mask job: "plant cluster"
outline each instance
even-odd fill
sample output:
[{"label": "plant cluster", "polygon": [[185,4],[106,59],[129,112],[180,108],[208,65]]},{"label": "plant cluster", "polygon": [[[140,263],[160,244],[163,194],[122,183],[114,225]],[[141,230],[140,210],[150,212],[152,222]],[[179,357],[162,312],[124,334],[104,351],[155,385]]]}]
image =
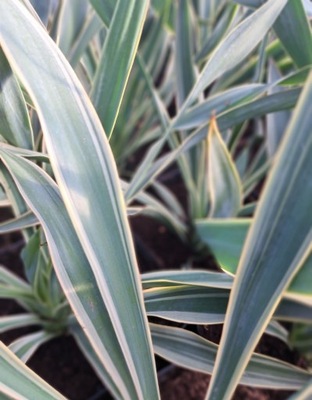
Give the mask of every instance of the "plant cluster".
[{"label": "plant cluster", "polygon": [[[0,331],[36,325],[35,333],[23,335],[8,346],[0,345],[0,388],[3,398],[60,399],[65,398],[28,368],[25,363],[44,342],[70,332],[101,380],[116,399],[144,400],[160,398],[154,353],[177,365],[211,375],[207,400],[230,400],[238,383],[261,387],[297,391],[291,399],[307,399],[312,397],[312,372],[253,351],[264,332],[278,338],[299,351],[311,362],[312,292],[312,214],[311,209],[312,187],[312,72],[312,40],[310,22],[311,4],[300,0],[176,0],[46,0],[0,0],[0,207],[11,207],[15,217],[0,224],[0,233],[21,231],[25,245],[21,254],[26,280],[13,273],[9,265],[0,267],[0,298],[14,299],[25,309],[25,313],[0,317]],[[139,273],[128,217],[138,213],[160,220],[199,257],[208,251],[214,256],[221,272],[194,268]],[[174,163],[187,192],[187,210],[160,177]],[[219,346],[183,327],[224,323]],[[150,316],[162,318],[163,324],[150,323]],[[130,165],[139,155],[143,157],[133,170]]]}]

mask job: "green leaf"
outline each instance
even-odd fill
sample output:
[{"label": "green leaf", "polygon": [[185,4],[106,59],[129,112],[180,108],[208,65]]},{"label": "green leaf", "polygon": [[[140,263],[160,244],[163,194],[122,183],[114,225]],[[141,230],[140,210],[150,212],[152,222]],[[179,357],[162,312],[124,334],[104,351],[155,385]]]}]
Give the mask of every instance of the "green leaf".
[{"label": "green leaf", "polygon": [[1,148],[5,149],[6,148],[11,152],[14,154],[19,155],[26,158],[35,160],[39,162],[46,163],[50,164],[49,158],[46,154],[32,150],[30,150],[18,147],[4,143],[1,143]]},{"label": "green leaf", "polygon": [[22,249],[21,256],[24,266],[25,274],[28,281],[33,287],[37,286],[35,282],[36,278],[36,274],[38,273],[39,253],[40,243],[41,238],[40,232],[38,229],[30,238],[26,246]]},{"label": "green leaf", "polygon": [[108,137],[111,136],[118,114],[123,95],[129,76],[137,49],[147,11],[148,4],[148,0],[119,0],[116,6],[114,13],[102,51],[101,57],[92,86],[91,98],[101,120],[105,131]]},{"label": "green leaf", "polygon": [[[270,114],[266,116],[267,129],[266,136],[266,143],[268,153],[271,159],[276,151],[288,124],[290,117],[290,113],[287,111],[282,111],[276,113]],[[270,59],[268,67],[268,84],[281,79],[281,75],[275,64]],[[271,93],[284,92],[283,88],[278,87],[274,87],[268,92]]]},{"label": "green leaf", "polygon": [[196,220],[195,224],[197,233],[202,241],[207,244],[213,253],[222,269],[229,273],[234,275],[236,271],[248,230],[251,224],[251,219],[245,218],[243,219],[208,219]]},{"label": "green leaf", "polygon": [[[94,275],[71,223],[55,183],[41,170],[29,161],[6,154],[2,154],[13,173],[18,185],[24,196],[28,201],[39,219],[44,229],[54,267],[63,290],[77,318],[95,351],[100,354],[99,358],[110,379],[105,385],[114,393],[121,393],[125,397],[129,394],[138,399],[129,376],[129,372],[121,350],[107,309],[104,303]],[[105,333],[100,336],[100,331]],[[48,210],[46,204],[50,204]]]},{"label": "green leaf", "polygon": [[88,339],[85,334],[83,329],[77,322],[76,318],[71,318],[69,324],[69,328],[71,333],[76,341],[77,344],[84,355],[91,365],[93,369],[96,374],[106,387],[109,387],[112,394],[116,399],[121,399],[122,396],[119,390],[115,385],[113,381],[106,368],[103,367],[103,364],[97,353],[91,345]]},{"label": "green leaf", "polygon": [[283,301],[279,305],[276,312],[277,318],[281,320],[288,321],[297,322],[301,322],[305,324],[312,324],[312,319],[311,306],[307,305],[302,302],[298,302],[284,297]]},{"label": "green leaf", "polygon": [[[171,162],[176,159],[181,150],[174,150],[175,154],[169,157],[165,164],[161,159],[160,166],[156,163],[152,164],[170,135],[175,128],[180,118],[187,110],[204,89],[220,76],[238,64],[255,48],[257,44],[265,35],[288,0],[270,0],[266,4],[236,27],[224,40],[216,49],[203,69],[187,99],[185,101],[179,112],[165,132],[160,141],[156,142],[149,150],[140,166],[136,172],[126,195],[128,199],[132,198],[150,182],[155,175],[161,171]],[[204,132],[201,130],[198,136],[199,141],[206,136],[207,127]],[[226,128],[220,126],[220,121],[218,119],[220,131]],[[186,139],[188,144],[194,137]]]},{"label": "green leaf", "polygon": [[287,290],[291,298],[301,297],[304,298],[306,297],[307,301],[312,305],[312,291],[310,283],[310,279],[312,275],[312,251],[305,261],[300,270],[298,274],[297,273]]},{"label": "green leaf", "polygon": [[144,290],[155,287],[161,287],[179,285],[188,284],[188,285],[213,287],[223,289],[227,289],[231,288],[233,280],[231,276],[223,273],[219,273],[201,270],[195,270],[197,271],[189,270],[178,271],[174,270],[166,270],[164,271],[154,272],[142,274],[141,277]]},{"label": "green leaf", "polygon": [[90,2],[106,26],[109,27],[110,22],[113,15],[116,4],[116,0],[107,0],[103,2],[102,0],[90,0]]},{"label": "green leaf", "polygon": [[[67,209],[91,268],[87,267],[88,274],[94,274],[100,294],[99,302],[103,299],[108,311],[119,343],[136,392],[133,398],[158,398],[154,360],[151,347],[151,340],[145,313],[136,260],[124,203],[115,164],[105,134],[87,95],[67,62],[47,33],[32,17],[19,1],[15,0],[8,3],[0,2],[1,21],[0,30],[1,44],[10,63],[32,98],[43,129],[44,136],[54,173]],[[118,383],[119,388],[127,392],[123,385]],[[110,346],[110,352],[118,345]],[[24,51],[31,46],[32,52]],[[50,242],[53,235],[49,234]]]},{"label": "green leaf", "polygon": [[297,65],[299,67],[301,67],[312,64],[312,35],[310,25],[308,20],[301,0],[289,0],[287,4],[274,24],[274,30],[285,48]]},{"label": "green leaf", "polygon": [[10,143],[18,147],[29,149],[33,149],[33,137],[25,101],[19,85],[1,48],[0,49],[0,117],[1,121],[0,134],[2,136]]},{"label": "green leaf", "polygon": [[65,1],[60,4],[60,9],[58,18],[57,35],[57,42],[59,47],[66,56],[69,53],[76,38],[82,29],[83,26],[86,19],[88,7],[88,1],[84,0],[77,0],[73,1]]},{"label": "green leaf", "polygon": [[214,81],[221,76],[227,71],[238,65],[257,45],[264,37],[273,24],[287,2],[287,0],[270,0],[251,15],[240,23],[224,40],[216,49],[203,69],[194,86],[190,94],[184,104],[183,109],[188,108],[193,102],[203,91],[207,87]]},{"label": "green leaf", "polygon": [[[173,363],[186,368],[208,374],[212,374],[213,368],[218,347],[217,345],[191,332],[178,328],[168,327],[161,325],[151,324],[154,349],[157,354]],[[304,384],[309,381],[311,374],[306,371],[285,363],[263,355],[254,354],[252,357],[240,382],[242,384],[259,387],[266,387],[287,390],[294,390],[298,389]]]},{"label": "green leaf", "polygon": [[261,94],[267,89],[267,85],[259,84],[250,84],[236,87],[226,90],[225,91],[209,97],[195,106],[190,108],[178,118],[175,124],[177,129],[188,129],[195,128],[207,122],[213,113],[218,114],[233,107],[240,102],[244,103]]},{"label": "green leaf", "polygon": [[[131,199],[152,181],[158,175],[181,155],[206,138],[209,126],[206,124],[198,129],[184,140],[179,147],[157,160],[153,163],[168,136],[176,125],[181,129],[185,129],[189,128],[187,118],[184,125],[179,125],[179,116],[167,129],[163,137],[152,146],[150,148],[146,156],[137,170],[126,194],[127,200]],[[271,112],[292,108],[296,103],[301,90],[300,88],[295,88],[284,92],[262,97],[249,103],[243,104],[225,111],[216,116],[218,122],[219,130],[223,131],[248,119],[264,115]],[[203,118],[208,120],[206,113]]]},{"label": "green leaf", "polygon": [[312,232],[312,215],[310,211],[310,200],[312,196],[312,183],[310,179],[310,173],[312,166],[312,139],[310,127],[310,116],[312,112],[312,74],[310,74],[286,133],[264,191],[258,205],[254,221],[246,240],[231,295],[222,337],[208,396],[210,400],[229,398],[233,392],[261,335],[273,314],[283,293],[311,250]]},{"label": "green leaf", "polygon": [[55,8],[55,1],[53,0],[48,0],[44,2],[40,0],[30,0],[30,2],[38,15],[45,26],[47,26],[50,14],[50,13],[53,9],[53,5]]},{"label": "green leaf", "polygon": [[267,0],[235,0],[235,2],[246,6],[253,7],[259,7]]},{"label": "green leaf", "polygon": [[18,288],[22,291],[29,294],[31,296],[32,292],[30,285],[25,281],[10,271],[6,268],[0,265],[0,282],[5,284],[11,286]]},{"label": "green leaf", "polygon": [[195,79],[195,73],[194,66],[192,62],[193,54],[192,56],[191,25],[191,19],[189,5],[189,0],[180,0],[177,12],[176,31],[175,72],[176,70],[177,100],[178,107],[181,106],[193,87]]},{"label": "green leaf", "polygon": [[[185,270],[181,271],[171,270],[166,270],[164,271],[146,273],[141,275],[142,283],[144,289],[144,293],[149,289],[167,288],[172,287],[183,286],[196,287],[200,289],[204,287],[209,288],[228,289],[229,291],[232,287],[233,279],[230,275],[223,273],[219,273],[201,270]],[[276,311],[274,317],[277,319],[288,321],[301,321],[305,323],[312,323],[312,318],[311,307],[302,303],[302,295],[297,302],[296,300],[298,296],[294,296],[290,296],[290,292],[286,292],[282,302],[281,302]],[[227,228],[227,220],[222,219],[218,221],[224,225],[223,230],[226,231],[231,228],[231,224]],[[309,271],[307,268],[307,274],[303,274],[305,282],[310,282],[309,277]],[[297,275],[293,282],[300,276],[302,276],[302,269]],[[227,251],[226,246],[222,243],[222,248]],[[310,262],[310,256],[306,262]],[[194,295],[193,300],[196,299]],[[295,299],[291,300],[292,297]]]},{"label": "green leaf", "polygon": [[194,324],[214,324],[223,323],[225,311],[227,306],[229,293],[226,289],[209,288],[201,287],[175,286],[173,287],[165,287],[147,290],[144,297],[147,314],[153,316],[164,318],[173,321]]},{"label": "green leaf", "polygon": [[[148,315],[154,316],[176,322],[191,324],[201,325],[218,324],[223,323],[228,302],[229,295],[229,291],[221,288],[215,288],[209,285],[199,287],[188,283],[182,286],[180,285],[169,286],[167,281],[167,286],[163,286],[153,287],[149,290],[145,290],[145,305]],[[265,333],[277,337],[287,343],[288,332],[276,321],[272,321],[268,326]],[[275,317],[278,318],[282,315],[277,311]]]},{"label": "green leaf", "polygon": [[[213,366],[218,346],[211,342],[191,332],[178,328],[169,327],[162,325],[150,324],[154,348],[155,352],[162,357],[173,363],[182,367],[208,374],[212,373]],[[268,387],[278,389],[284,389],[294,390],[298,389],[310,379],[311,373],[299,368],[281,361],[262,355],[254,354],[250,363],[246,371],[241,380],[242,384],[259,387]],[[100,364],[97,360],[97,355],[85,352],[85,348],[84,352],[98,374],[101,374]],[[80,339],[83,335],[77,336],[79,327],[73,324],[73,333],[79,345],[83,348],[84,344],[81,346]]]},{"label": "green leaf", "polygon": [[291,396],[290,396],[288,400],[307,400],[311,399],[312,393],[312,378],[300,391]]},{"label": "green leaf", "polygon": [[228,218],[237,215],[242,203],[242,187],[236,167],[228,150],[225,143],[222,138],[217,126],[215,118],[212,118],[210,123],[208,137],[208,161],[209,165],[208,170],[209,188],[211,208],[209,213],[210,217],[219,218]]},{"label": "green leaf", "polygon": [[39,332],[32,333],[21,337],[16,340],[9,345],[9,349],[15,353],[21,360],[22,362],[26,363],[41,345],[55,337],[55,335],[48,333],[44,331],[37,331]]},{"label": "green leaf", "polygon": [[87,48],[91,39],[103,28],[103,22],[95,12],[86,22],[83,27],[79,34],[70,50],[68,55],[68,59],[73,67],[76,67],[80,59]]},{"label": "green leaf", "polygon": [[1,375],[0,390],[4,395],[17,400],[27,399],[46,400],[66,400],[63,396],[50,386],[29,368],[19,360],[17,356],[11,351],[0,341],[0,363]]},{"label": "green leaf", "polygon": [[[198,235],[209,247],[223,270],[232,275],[236,273],[237,268],[242,252],[245,240],[249,229],[252,224],[252,220],[245,218],[243,219],[213,219],[197,220],[195,224]],[[288,297],[300,300],[305,300],[310,303],[312,299],[312,291],[310,283],[310,278],[312,275],[312,254],[309,255],[287,289],[286,293]]]},{"label": "green leaf", "polygon": [[36,216],[30,211],[25,212],[27,213],[22,214],[18,217],[9,220],[1,223],[0,226],[0,233],[7,233],[22,230],[26,228],[35,226],[38,224],[38,220]]},{"label": "green leaf", "polygon": [[277,321],[271,321],[266,329],[265,333],[266,333],[279,339],[283,341],[284,341],[285,344],[288,345],[288,339],[289,333],[287,329]]},{"label": "green leaf", "polygon": [[[216,22],[214,27],[207,33],[203,33],[203,42],[202,47],[196,55],[196,61],[201,61],[201,59],[206,58],[209,54],[220,42],[231,27],[232,22],[235,18],[237,16],[238,6],[234,4],[229,3],[225,5],[224,10],[221,15],[216,18]],[[207,19],[211,19],[212,17],[209,11],[208,12]],[[207,26],[203,26],[202,30],[207,30]]]},{"label": "green leaf", "polygon": [[[9,202],[15,216],[19,216],[29,211],[28,207],[25,202],[18,189],[12,177],[2,162],[0,160],[0,181],[4,189]],[[29,228],[22,231],[24,237],[26,242],[33,233],[33,228]],[[1,148],[6,148],[6,146],[1,143]]]},{"label": "green leaf", "polygon": [[[172,228],[182,239],[186,238],[187,229],[186,225],[182,221],[184,217],[180,215],[178,207],[175,211],[175,213],[172,212],[159,201],[155,198],[145,192],[141,192],[134,198],[145,206],[142,211],[143,214],[155,217],[159,219],[168,226]],[[122,188],[126,191],[129,186],[125,181],[121,181]]]},{"label": "green leaf", "polygon": [[[187,275],[184,278],[184,284],[178,284],[177,282],[163,281],[149,281],[142,284],[148,286],[144,293],[145,305],[148,315],[155,316],[173,321],[191,324],[210,324],[223,323],[228,302],[230,292],[228,288],[224,288],[224,282],[220,279],[203,282],[199,286],[194,283],[187,282]],[[311,322],[312,318],[311,307],[284,298],[274,314],[275,320],[294,321],[301,321],[307,323]],[[276,329],[269,325],[265,333],[276,335]],[[202,274],[206,278],[204,274],[200,272],[198,277]],[[194,274],[199,274],[195,270]]]},{"label": "green leaf", "polygon": [[1,333],[10,330],[32,325],[39,325],[40,323],[40,319],[37,315],[29,314],[23,313],[25,314],[17,314],[8,316],[4,316],[0,317],[0,331]]},{"label": "green leaf", "polygon": [[[284,47],[298,66],[312,65],[312,39],[311,30],[307,16],[311,8],[309,0],[289,0],[287,4],[274,24],[274,30],[281,41]],[[251,7],[258,7],[262,5],[264,1],[262,0],[241,0],[235,2]]]},{"label": "green leaf", "polygon": [[307,361],[309,366],[311,365],[312,355],[312,324],[304,324],[301,323],[293,325],[291,330],[289,339],[289,343],[291,347],[296,349]]},{"label": "green leaf", "polygon": [[[222,131],[238,124],[252,118],[275,112],[292,108],[296,104],[301,90],[300,88],[286,90],[282,93],[276,93],[262,97],[244,104],[242,104],[224,111],[216,115],[218,122],[219,129]],[[180,130],[190,126],[197,127],[197,122],[207,122],[207,115],[202,114],[201,118],[191,119],[190,120],[184,119],[185,122],[181,123],[177,122],[177,125]],[[196,126],[192,124],[196,122]],[[191,140],[189,136],[188,140]],[[206,125],[205,128],[207,130]],[[195,133],[193,133],[194,137]]]}]

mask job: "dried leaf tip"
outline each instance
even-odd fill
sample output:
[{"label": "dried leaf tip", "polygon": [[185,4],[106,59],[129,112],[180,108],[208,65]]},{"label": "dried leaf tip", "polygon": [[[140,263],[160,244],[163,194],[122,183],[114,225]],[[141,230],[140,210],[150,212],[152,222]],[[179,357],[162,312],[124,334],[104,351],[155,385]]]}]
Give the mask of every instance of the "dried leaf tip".
[{"label": "dried leaf tip", "polygon": [[212,136],[215,133],[220,135],[219,129],[218,127],[216,115],[215,111],[214,110],[211,114],[208,130],[208,138]]}]

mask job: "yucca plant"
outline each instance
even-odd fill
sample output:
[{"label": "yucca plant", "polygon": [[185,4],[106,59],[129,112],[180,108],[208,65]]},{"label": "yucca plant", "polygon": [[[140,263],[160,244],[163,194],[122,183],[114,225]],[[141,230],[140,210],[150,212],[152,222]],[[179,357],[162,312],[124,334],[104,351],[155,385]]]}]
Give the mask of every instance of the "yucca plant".
[{"label": "yucca plant", "polygon": [[[289,334],[278,321],[296,322],[289,342],[298,348],[311,323],[311,223],[310,202],[312,191],[310,178],[312,141],[310,125],[312,76],[308,72],[311,61],[311,32],[302,2],[279,0],[238,2],[247,6],[261,6],[254,12],[231,2],[179,1],[92,1],[34,3],[41,20],[27,0],[9,0],[0,2],[1,140],[0,144],[2,201],[11,206],[16,218],[1,225],[1,231],[22,230],[26,245],[22,254],[27,282],[5,268],[0,268],[0,297],[16,299],[27,310],[24,314],[0,318],[1,331],[29,325],[41,327],[36,333],[24,336],[7,347],[1,344],[1,388],[4,398],[64,398],[33,373],[24,364],[42,343],[67,331],[72,334],[102,381],[116,399],[156,399],[160,397],[153,352],[176,364],[212,375],[207,399],[230,399],[239,382],[255,386],[302,391],[297,398],[307,398],[311,392],[311,372],[252,352],[264,331],[287,342]],[[186,241],[200,240],[208,244],[224,272],[218,273],[201,270],[171,270],[139,275],[127,214],[139,211],[130,206],[133,198],[144,205],[138,210],[159,217]],[[189,195],[190,209],[187,218],[178,202],[156,178],[172,161],[177,161]],[[262,141],[258,155],[251,165],[247,161],[253,154],[254,137],[241,152],[237,152],[248,119],[266,115],[267,127],[276,126],[276,135]],[[148,322],[148,315],[185,324],[202,325],[224,323],[222,339],[218,346],[185,329]],[[129,156],[143,145],[149,149],[134,175],[126,170]],[[243,200],[266,174],[268,178],[257,205],[243,206]],[[293,114],[268,116],[269,112],[293,109]],[[177,112],[170,118],[167,109],[174,98]],[[151,185],[165,203],[144,190]],[[273,26],[278,39],[271,41],[267,36]],[[170,151],[157,158],[165,144],[169,144]],[[240,63],[251,54],[245,69]],[[247,212],[252,218],[237,218]]]}]

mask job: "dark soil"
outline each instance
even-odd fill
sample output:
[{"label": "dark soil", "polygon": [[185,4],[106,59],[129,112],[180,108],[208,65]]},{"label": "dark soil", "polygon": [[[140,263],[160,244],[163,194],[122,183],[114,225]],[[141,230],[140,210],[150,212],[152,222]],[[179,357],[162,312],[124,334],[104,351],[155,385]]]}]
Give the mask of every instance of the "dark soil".
[{"label": "dark soil", "polygon": [[[92,370],[71,336],[64,336],[53,340],[41,347],[30,360],[27,365],[68,398],[74,400],[105,400],[112,399]],[[140,216],[131,218],[131,225],[134,235],[140,268],[142,272],[171,268],[180,268],[195,256],[189,248],[164,226],[149,218]],[[172,366],[166,362],[157,358],[161,396],[165,400],[199,400],[204,399],[209,381],[209,376]],[[19,252],[23,243],[21,236],[17,234],[0,236],[0,263],[23,277],[22,266],[19,257]],[[292,352],[285,344],[276,339],[264,336],[257,349],[260,352],[274,356],[299,366],[301,362],[296,353]],[[289,397],[290,392],[263,390],[240,386],[235,393],[234,399],[263,400],[281,400]],[[219,341],[221,330],[221,326],[209,326],[209,328],[197,327],[191,328],[203,336],[215,342]],[[22,312],[22,308],[13,301],[7,300],[0,300],[0,316]],[[8,344],[20,336],[32,330],[19,329],[0,335],[0,340]],[[210,256],[196,263],[198,267],[215,269],[215,264]],[[2,219],[7,218],[7,214],[2,213]]]}]

